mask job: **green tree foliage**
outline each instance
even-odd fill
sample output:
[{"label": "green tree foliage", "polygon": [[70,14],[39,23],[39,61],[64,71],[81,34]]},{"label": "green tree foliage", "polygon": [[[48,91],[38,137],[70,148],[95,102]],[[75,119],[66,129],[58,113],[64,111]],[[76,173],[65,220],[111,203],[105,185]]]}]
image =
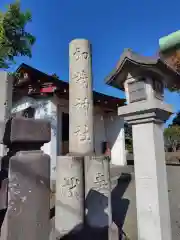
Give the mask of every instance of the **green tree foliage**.
[{"label": "green tree foliage", "polygon": [[171,125],[173,126],[170,126],[164,130],[164,134],[165,150],[167,151],[171,151],[176,152],[180,146],[180,126],[176,125]]},{"label": "green tree foliage", "polygon": [[125,132],[125,140],[126,148],[129,152],[130,153],[134,152],[133,151],[133,147],[132,132],[132,128],[133,127],[129,126],[126,122],[124,126]]},{"label": "green tree foliage", "polygon": [[26,56],[31,57],[31,51],[32,47],[35,42],[35,37],[31,34],[25,30],[27,23],[31,22],[32,18],[30,11],[21,12],[20,0],[19,2],[18,0],[13,3],[9,5],[7,11],[5,12],[0,12],[0,68],[7,69],[9,68],[12,63],[14,63],[14,61],[15,57],[22,56]]},{"label": "green tree foliage", "polygon": [[[163,52],[159,52],[159,57],[175,70],[176,72],[180,73],[180,45],[178,45],[173,48],[174,49],[169,49],[168,51],[161,53]],[[177,92],[180,93],[180,85],[175,83],[174,83],[169,86],[167,86],[169,90],[169,91],[173,92]]]},{"label": "green tree foliage", "polygon": [[55,73],[51,75],[53,76],[52,77],[58,80],[60,79],[58,75]]},{"label": "green tree foliage", "polygon": [[178,112],[174,118],[171,125],[169,126],[173,126],[176,125],[180,126],[180,112]]}]

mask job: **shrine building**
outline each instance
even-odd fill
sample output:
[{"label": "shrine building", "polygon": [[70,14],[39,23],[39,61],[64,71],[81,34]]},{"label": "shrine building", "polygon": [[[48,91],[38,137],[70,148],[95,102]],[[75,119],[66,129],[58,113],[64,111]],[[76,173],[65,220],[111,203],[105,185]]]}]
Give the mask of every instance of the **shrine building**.
[{"label": "shrine building", "polygon": [[[51,120],[51,141],[43,146],[44,151],[51,156],[51,179],[55,181],[56,169],[56,157],[60,155],[66,155],[69,151],[69,86],[68,82],[60,80],[55,76],[51,76],[25,64],[21,64],[16,72],[21,76],[14,83],[13,103],[12,112],[12,116],[23,116],[38,119],[38,118]],[[124,123],[123,119],[117,116],[117,107],[125,105],[125,99],[122,99],[110,96],[94,91],[93,90],[94,108],[94,133],[95,151],[97,155],[101,155],[106,151],[105,146],[109,146],[111,154],[111,163],[117,165],[124,165],[126,161],[125,150]]]}]

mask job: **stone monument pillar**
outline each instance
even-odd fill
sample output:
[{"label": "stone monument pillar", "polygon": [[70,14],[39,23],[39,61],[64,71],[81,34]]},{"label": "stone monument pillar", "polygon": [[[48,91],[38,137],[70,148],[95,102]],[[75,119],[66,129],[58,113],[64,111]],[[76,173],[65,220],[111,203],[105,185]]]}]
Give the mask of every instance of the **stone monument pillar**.
[{"label": "stone monument pillar", "polygon": [[159,59],[154,59],[142,57],[134,53],[130,50],[126,50],[118,63],[118,67],[107,80],[107,84],[117,87],[121,89],[125,88],[128,105],[118,108],[118,115],[124,118],[128,123],[132,125],[133,137],[134,162],[135,168],[136,192],[137,219],[138,223],[138,240],[172,240],[171,230],[167,181],[166,171],[163,132],[163,124],[168,119],[172,112],[171,107],[163,102],[164,90],[164,81],[177,78],[176,74]]},{"label": "stone monument pillar", "polygon": [[91,52],[91,46],[88,40],[82,39],[75,39],[70,43],[69,52],[70,65],[69,68],[69,77],[70,81],[69,88],[69,152],[72,153],[86,155],[90,154],[94,151],[93,128],[93,103],[92,80]]},{"label": "stone monument pillar", "polygon": [[[91,49],[89,41],[84,39],[75,39],[70,44],[69,55],[70,53],[70,66],[69,73],[70,77],[69,92],[69,120],[70,124],[69,129],[69,156],[58,156],[57,163],[56,201],[56,210],[55,225],[57,233],[61,237],[65,235],[79,231],[84,227],[84,216],[85,214],[87,227],[91,231],[87,233],[90,238],[97,237],[97,233],[92,230],[96,229],[101,230],[105,228],[107,230],[111,221],[110,187],[109,174],[109,161],[103,156],[94,156],[94,145],[93,122],[93,101],[92,80]],[[84,196],[86,200],[84,205]]]},{"label": "stone monument pillar", "polygon": [[70,61],[69,74],[70,79],[69,88],[69,156],[59,156],[57,159],[57,169],[56,192],[56,206],[55,221],[56,235],[63,236],[71,233],[78,232],[82,229],[84,222],[84,180],[83,176],[84,170],[84,156],[88,154],[92,154],[94,149],[93,132],[93,119],[92,80],[91,57],[91,50],[89,41],[84,39],[74,39],[69,46],[69,57]]}]

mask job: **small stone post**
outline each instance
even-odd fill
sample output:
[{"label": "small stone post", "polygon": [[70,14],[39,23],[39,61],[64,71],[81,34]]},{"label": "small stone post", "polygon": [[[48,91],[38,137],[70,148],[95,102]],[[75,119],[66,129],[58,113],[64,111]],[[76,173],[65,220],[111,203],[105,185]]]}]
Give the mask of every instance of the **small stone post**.
[{"label": "small stone post", "polygon": [[172,240],[171,231],[170,216],[166,170],[163,131],[163,124],[168,119],[172,112],[171,106],[168,105],[163,102],[164,94],[164,81],[169,80],[168,84],[177,77],[175,72],[171,69],[160,59],[139,56],[130,50],[125,50],[118,64],[118,68],[113,73],[107,80],[108,84],[117,87],[121,89],[125,89],[127,101],[127,106],[119,107],[118,110],[118,115],[122,117],[132,126],[133,136],[133,147],[136,185],[136,205],[137,209],[138,239],[140,240]]},{"label": "small stone post", "polygon": [[42,152],[40,149],[43,144],[50,141],[50,124],[43,120],[38,120],[23,118],[14,118],[7,121],[4,138],[4,144],[10,149],[5,160],[9,162],[9,175],[8,198],[8,207],[2,227],[1,238],[3,240],[25,240],[23,239],[32,240],[49,240],[50,224],[49,216],[50,208],[50,157]]},{"label": "small stone post", "polygon": [[0,84],[1,82],[0,93],[1,98],[0,105],[0,142],[1,140],[0,147],[0,157],[3,157],[4,153],[5,153],[4,148],[5,147],[2,142],[2,139],[4,135],[5,123],[6,121],[9,117],[11,113],[12,104],[12,100],[13,82],[13,78],[12,76],[8,76],[8,73],[4,71],[3,71],[1,72],[0,73]]},{"label": "small stone post", "polygon": [[56,191],[55,212],[55,236],[62,237],[69,234],[73,234],[81,231],[83,227],[84,217],[84,193],[83,170],[83,157],[73,156],[58,156],[57,159]]},{"label": "small stone post", "polygon": [[88,227],[90,227],[95,234],[94,237],[98,234],[103,234],[98,237],[106,237],[102,239],[108,238],[109,228],[112,222],[111,203],[111,197],[110,174],[110,166],[109,159],[104,156],[85,156],[85,187],[86,205],[85,203],[86,211],[86,223]]},{"label": "small stone post", "polygon": [[7,206],[7,201],[8,181],[8,170],[4,168],[3,169],[2,162],[3,156],[4,156],[7,150],[5,145],[3,145],[3,141],[2,141],[4,136],[5,124],[11,113],[12,104],[12,100],[13,82],[14,78],[11,76],[9,76],[7,72],[3,71],[1,72],[0,73],[0,94],[1,98],[0,103],[0,168],[1,172],[0,173],[0,218],[3,219]]}]

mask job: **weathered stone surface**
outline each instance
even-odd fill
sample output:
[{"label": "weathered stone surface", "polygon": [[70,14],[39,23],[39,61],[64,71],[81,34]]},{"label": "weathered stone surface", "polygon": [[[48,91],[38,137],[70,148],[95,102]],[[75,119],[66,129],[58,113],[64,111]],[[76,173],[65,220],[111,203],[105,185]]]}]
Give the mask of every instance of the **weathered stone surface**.
[{"label": "weathered stone surface", "polygon": [[7,75],[9,74],[3,70],[1,73],[0,71],[0,81],[1,85],[0,90],[0,156],[2,157],[5,153],[5,147],[2,143],[2,140],[4,136],[5,127],[5,123],[11,113],[12,103],[12,95],[13,79],[14,81],[13,77]]},{"label": "weathered stone surface", "polygon": [[49,238],[50,223],[49,220],[50,198],[50,160],[49,156],[45,154],[41,151],[22,151],[16,153],[16,155],[10,158],[9,173],[9,182],[8,205],[8,209],[3,223],[1,240],[5,240],[48,240]]},{"label": "weathered stone surface", "polygon": [[19,117],[17,118],[11,118],[11,119],[7,121],[5,131],[4,137],[3,141],[5,145],[8,145],[12,143],[41,143],[43,144],[49,142],[51,138],[51,129],[50,124],[47,120],[37,119]]},{"label": "weathered stone surface", "polygon": [[[158,114],[158,110],[162,111],[158,107],[154,113],[154,108],[149,107],[145,110],[140,112],[135,111],[132,106],[134,104],[129,104],[127,107],[131,105],[132,109],[125,117],[129,124],[133,124],[132,128],[133,132],[133,142],[134,162],[135,168],[136,190],[136,202],[138,225],[137,223],[138,231],[138,238],[148,240],[154,239],[155,240],[172,240],[171,231],[169,205],[167,181],[165,162],[164,142],[163,135],[163,126],[164,114]],[[163,102],[159,101],[159,106],[163,106]],[[164,109],[164,113],[168,115],[168,111]],[[149,114],[143,114],[147,110]],[[139,104],[142,108],[143,103]],[[142,145],[142,138],[143,140],[143,148]]]},{"label": "weathered stone surface", "polygon": [[[137,213],[138,223],[138,234],[139,239],[143,238],[147,240],[152,240],[150,239],[159,240],[172,240],[171,231],[169,204],[167,183],[167,179],[165,163],[164,143],[163,136],[163,124],[156,124],[152,122],[148,123],[133,125],[133,138],[134,160],[135,168],[136,190]],[[139,136],[143,139],[143,149],[142,146],[142,142]]]},{"label": "weathered stone surface", "polygon": [[86,211],[86,222],[90,227],[97,228],[104,228],[110,226],[112,222],[111,209],[111,200],[110,177],[110,164],[108,159],[103,156],[86,156],[85,159],[85,193],[86,199],[85,203]]},{"label": "weathered stone surface", "polygon": [[[165,161],[166,165],[180,165],[180,151],[176,151],[178,152],[165,152]],[[132,164],[133,164],[134,160],[134,158],[133,154],[129,154],[128,152],[127,157],[127,161]]]},{"label": "weathered stone surface", "polygon": [[86,155],[94,151],[93,123],[93,105],[92,78],[91,55],[91,47],[89,41],[84,39],[75,39],[70,43],[69,50],[70,65],[69,76],[70,81],[69,88],[69,151],[70,153]]},{"label": "weathered stone surface", "polygon": [[83,227],[84,215],[84,203],[83,170],[83,157],[74,156],[58,156],[57,159],[57,171],[56,190],[56,194],[55,217],[55,227],[56,235],[59,235],[61,237],[73,231],[79,231]]}]

